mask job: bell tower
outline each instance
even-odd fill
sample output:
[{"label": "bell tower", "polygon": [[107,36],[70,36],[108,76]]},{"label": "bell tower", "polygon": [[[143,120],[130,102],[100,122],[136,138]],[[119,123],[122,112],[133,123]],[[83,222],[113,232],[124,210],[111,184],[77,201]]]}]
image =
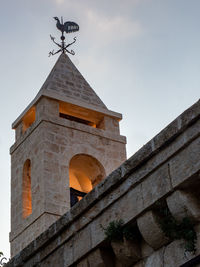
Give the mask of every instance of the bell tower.
[{"label": "bell tower", "polygon": [[61,54],[51,72],[36,97],[16,120],[12,126],[15,131],[15,144],[10,148],[11,160],[11,227],[10,240],[12,257],[20,251],[51,225],[55,221],[66,212],[78,201],[111,172],[119,166],[126,158],[126,138],[120,135],[119,128],[119,122],[122,118],[121,114],[109,110],[86,81],[65,53]]}]

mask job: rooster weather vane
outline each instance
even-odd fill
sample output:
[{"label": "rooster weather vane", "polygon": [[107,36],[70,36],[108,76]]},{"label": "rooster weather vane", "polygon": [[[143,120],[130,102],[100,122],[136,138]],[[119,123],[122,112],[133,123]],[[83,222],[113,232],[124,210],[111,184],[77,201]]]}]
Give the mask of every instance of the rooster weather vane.
[{"label": "rooster weather vane", "polygon": [[58,17],[54,17],[55,20],[57,21],[56,26],[58,30],[60,30],[62,34],[60,38],[61,38],[61,44],[60,44],[55,41],[55,37],[54,37],[50,35],[51,40],[59,47],[61,48],[55,52],[53,49],[50,53],[49,51],[49,56],[54,55],[60,52],[65,53],[69,53],[73,55],[75,55],[75,52],[72,50],[69,51],[67,48],[72,45],[72,44],[76,42],[76,37],[74,37],[74,41],[73,42],[66,45],[65,40],[64,32],[66,33],[70,33],[74,32],[79,31],[79,25],[74,22],[68,21],[64,23],[63,24],[63,19],[61,16],[61,23]]}]

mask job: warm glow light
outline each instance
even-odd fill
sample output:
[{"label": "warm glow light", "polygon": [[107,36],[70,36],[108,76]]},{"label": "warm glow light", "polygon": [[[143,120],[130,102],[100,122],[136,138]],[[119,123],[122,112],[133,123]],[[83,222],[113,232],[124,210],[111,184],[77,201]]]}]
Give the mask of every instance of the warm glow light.
[{"label": "warm glow light", "polygon": [[71,187],[79,191],[87,193],[91,191],[93,187],[97,184],[104,178],[105,178],[105,171],[103,167],[94,157],[84,154],[78,154],[71,159],[69,167],[69,181],[70,187]]},{"label": "warm glow light", "polygon": [[35,112],[36,114],[35,109],[35,107],[32,107],[25,115],[23,118],[23,133],[32,125],[35,120]]},{"label": "warm glow light", "polygon": [[59,105],[59,112],[64,119],[64,114],[69,120],[73,120],[90,126],[94,128],[102,128],[100,127],[99,126],[101,121],[103,120],[104,116],[104,115],[98,112],[85,108],[71,104],[63,102],[60,102]]},{"label": "warm glow light", "polygon": [[32,202],[31,185],[31,163],[29,159],[26,161],[24,165],[23,172],[23,176],[22,193],[22,204],[23,212],[22,210],[23,218],[24,218],[28,217],[32,212]]},{"label": "warm glow light", "polygon": [[69,171],[70,177],[70,187],[71,187],[82,192],[88,193],[88,192],[92,190],[92,184],[89,178],[85,175],[80,172],[76,172],[76,170],[71,170]]}]

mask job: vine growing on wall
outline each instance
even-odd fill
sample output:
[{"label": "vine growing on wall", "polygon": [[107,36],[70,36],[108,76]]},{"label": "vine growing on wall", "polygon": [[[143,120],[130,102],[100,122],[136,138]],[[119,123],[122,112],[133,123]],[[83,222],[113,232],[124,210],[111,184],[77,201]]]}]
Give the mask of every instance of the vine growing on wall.
[{"label": "vine growing on wall", "polygon": [[193,222],[187,217],[185,217],[179,222],[173,217],[168,208],[169,207],[161,207],[158,202],[157,206],[160,216],[158,222],[166,236],[172,240],[184,239],[185,240],[185,244],[184,249],[185,247],[185,252],[188,252],[195,253],[196,249],[196,244],[197,236],[195,231]]},{"label": "vine growing on wall", "polygon": [[123,237],[124,238],[128,240],[134,240],[137,236],[134,228],[130,226],[124,226],[124,224],[123,220],[119,219],[121,220],[115,220],[110,222],[109,224],[105,229],[101,224],[101,226],[104,231],[105,236],[107,240],[112,242],[113,241],[118,242],[123,241]]}]

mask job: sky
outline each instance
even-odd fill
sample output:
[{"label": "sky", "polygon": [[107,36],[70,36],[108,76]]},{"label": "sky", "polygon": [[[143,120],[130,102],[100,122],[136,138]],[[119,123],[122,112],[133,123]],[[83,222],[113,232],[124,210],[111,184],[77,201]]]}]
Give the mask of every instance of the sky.
[{"label": "sky", "polygon": [[0,133],[0,209],[1,213],[0,226],[0,250],[9,258],[10,204],[10,161],[9,148],[14,142],[14,132],[11,128],[11,124],[33,99],[39,90],[57,59],[58,55],[48,57],[48,53],[56,47],[49,38],[50,33],[58,42],[60,35],[55,26],[54,16],[79,23],[80,31],[66,37],[70,43],[76,35],[77,41],[72,48],[76,54],[69,57],[109,109],[123,114],[123,119],[120,124],[121,134],[127,136],[127,152],[128,158],[158,133],[186,109],[199,99],[200,75],[200,18],[199,14],[200,6],[200,0],[100,0],[0,0],[0,85],[1,99],[0,112],[1,116]]}]

